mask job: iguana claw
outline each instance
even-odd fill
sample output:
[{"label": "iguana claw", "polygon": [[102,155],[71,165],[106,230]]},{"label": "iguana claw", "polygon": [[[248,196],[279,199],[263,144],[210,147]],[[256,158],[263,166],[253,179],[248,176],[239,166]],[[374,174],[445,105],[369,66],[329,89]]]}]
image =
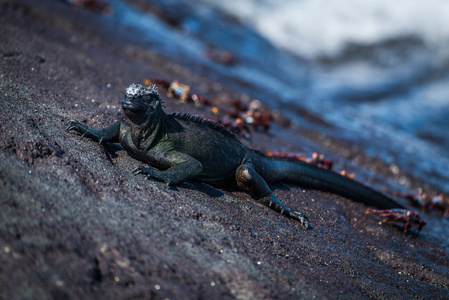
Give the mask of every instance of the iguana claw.
[{"label": "iguana claw", "polygon": [[136,167],[134,170],[133,168],[132,172],[135,176],[136,175],[143,173],[142,168],[141,170],[142,166],[138,166],[140,167]]},{"label": "iguana claw", "polygon": [[151,168],[147,166],[140,166],[138,167],[137,167],[131,172],[135,175],[142,174],[147,175],[147,178],[152,178],[153,173]]},{"label": "iguana claw", "polygon": [[65,131],[66,132],[67,132],[74,129],[78,131],[78,129],[82,128],[84,126],[81,123],[76,120],[70,120],[68,123],[68,125]]},{"label": "iguana claw", "polygon": [[101,145],[105,139],[105,135],[102,135],[101,131],[89,128],[85,125],[76,120],[71,120],[67,123],[69,124],[65,131],[67,132],[71,130],[75,130],[80,133],[81,133],[80,141],[85,137],[90,137],[97,140]]},{"label": "iguana claw", "polygon": [[287,208],[283,214],[288,216],[289,217],[299,221],[303,226],[306,230],[309,226],[309,221],[307,215],[304,214],[297,211],[292,210]]},{"label": "iguana claw", "polygon": [[81,136],[80,139],[80,141],[81,141],[89,131],[84,132]]}]

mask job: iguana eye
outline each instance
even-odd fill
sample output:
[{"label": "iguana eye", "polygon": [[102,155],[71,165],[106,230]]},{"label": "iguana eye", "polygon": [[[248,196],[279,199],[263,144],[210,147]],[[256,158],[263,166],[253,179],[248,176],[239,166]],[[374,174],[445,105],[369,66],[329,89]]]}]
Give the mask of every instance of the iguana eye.
[{"label": "iguana eye", "polygon": [[142,100],[150,104],[152,104],[154,102],[158,100],[157,97],[156,98],[154,94],[147,94],[142,96]]}]

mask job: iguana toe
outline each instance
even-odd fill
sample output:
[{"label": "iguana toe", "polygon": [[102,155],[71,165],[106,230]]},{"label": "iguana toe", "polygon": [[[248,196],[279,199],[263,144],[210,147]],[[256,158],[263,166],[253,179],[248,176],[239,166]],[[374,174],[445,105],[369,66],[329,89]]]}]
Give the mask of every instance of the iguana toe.
[{"label": "iguana toe", "polygon": [[147,175],[147,179],[148,179],[154,178],[154,172],[153,168],[152,168],[148,166],[138,166],[140,167],[136,167],[132,172],[135,176],[136,175],[140,174]]},{"label": "iguana toe", "polygon": [[309,225],[309,221],[307,215],[306,215],[303,213],[296,211],[292,210],[288,212],[288,216],[294,219],[298,220],[305,229],[308,229]]},{"label": "iguana toe", "polygon": [[136,175],[144,173],[144,166],[138,166],[140,167],[136,167],[132,172],[135,176]]},{"label": "iguana toe", "polygon": [[68,123],[68,125],[65,131],[67,132],[71,130],[75,130],[74,129],[78,131],[78,129],[82,127],[80,123],[76,120],[70,120]]}]

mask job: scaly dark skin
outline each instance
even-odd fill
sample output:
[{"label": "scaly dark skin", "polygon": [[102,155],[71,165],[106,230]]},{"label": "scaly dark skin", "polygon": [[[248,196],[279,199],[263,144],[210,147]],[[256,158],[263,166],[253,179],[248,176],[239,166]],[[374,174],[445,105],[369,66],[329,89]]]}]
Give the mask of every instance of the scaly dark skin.
[{"label": "scaly dark skin", "polygon": [[242,190],[248,192],[257,200],[279,213],[298,221],[307,229],[309,222],[307,216],[283,204],[272,192],[268,185],[277,182],[284,182],[341,195],[350,199],[383,209],[404,208],[390,198],[370,188],[337,173],[323,169],[307,163],[286,158],[267,157],[263,153],[246,148],[234,134],[219,125],[195,116],[180,113],[166,114],[162,108],[162,101],[156,87],[152,85],[148,87],[133,84],[126,89],[125,98],[122,102],[127,121],[115,123],[102,129],[91,129],[75,120],[70,121],[67,131],[74,130],[89,138],[101,142],[119,143],[130,155],[146,164],[135,169],[133,173],[146,175],[148,179],[153,179],[176,185],[186,181],[197,180],[215,185],[225,185],[234,184]]}]

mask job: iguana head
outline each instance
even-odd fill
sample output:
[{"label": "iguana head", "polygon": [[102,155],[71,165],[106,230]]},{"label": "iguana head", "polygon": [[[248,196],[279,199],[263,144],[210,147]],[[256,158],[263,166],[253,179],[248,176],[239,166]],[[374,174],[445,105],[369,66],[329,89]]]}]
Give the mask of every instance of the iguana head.
[{"label": "iguana head", "polygon": [[140,84],[136,84],[133,83],[126,89],[125,94],[125,98],[122,102],[122,107],[126,115],[131,121],[140,123],[141,121],[148,120],[151,116],[158,115],[162,112],[162,107],[161,105],[162,101],[158,92],[157,86],[153,84],[147,87]]}]

